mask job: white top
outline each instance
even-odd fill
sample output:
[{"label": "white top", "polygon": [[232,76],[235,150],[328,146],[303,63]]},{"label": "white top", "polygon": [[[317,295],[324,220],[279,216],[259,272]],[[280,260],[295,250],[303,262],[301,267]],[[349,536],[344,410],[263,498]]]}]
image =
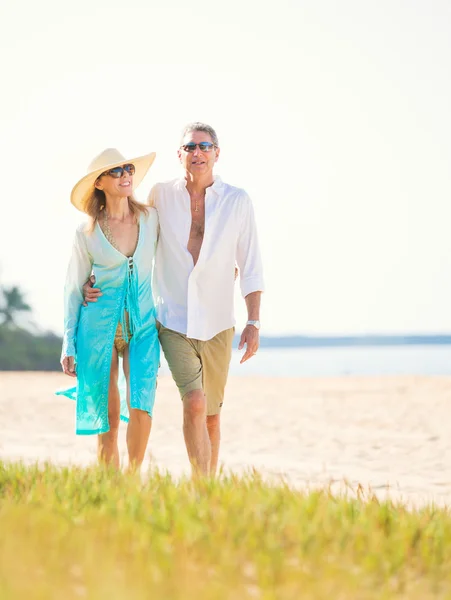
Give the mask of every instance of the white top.
[{"label": "white top", "polygon": [[[102,328],[116,330],[117,322],[109,323],[115,318],[122,319],[122,315],[118,313],[123,297],[127,299],[130,320],[136,319],[136,326],[141,320],[140,311],[144,311],[142,316],[155,311],[150,282],[153,266],[158,227],[158,216],[156,210],[150,209],[148,215],[140,215],[139,235],[136,248],[132,257],[127,257],[112,245],[97,221],[93,231],[89,231],[89,223],[83,223],[76,229],[70,262],[67,271],[65,286],[65,317],[62,356],[76,356],[76,350],[79,326],[92,330],[92,342],[103,348],[107,343],[107,337],[101,334]],[[96,284],[102,291],[102,300],[91,305],[86,309],[82,307],[83,299],[82,287],[92,273],[96,276]],[[132,277],[128,271],[133,264]]]},{"label": "white top", "polygon": [[192,221],[189,195],[184,178],[154,185],[149,196],[149,204],[157,209],[159,217],[160,232],[156,255],[154,282],[158,320],[166,327],[186,335],[190,338],[206,341],[212,338],[220,332],[234,326],[234,300],[235,266],[237,262],[240,272],[240,285],[243,298],[252,292],[264,290],[262,266],[252,202],[244,190],[228,185],[216,177],[214,183],[206,190],[205,203],[205,232],[198,260],[194,267],[192,256],[187,248]]}]

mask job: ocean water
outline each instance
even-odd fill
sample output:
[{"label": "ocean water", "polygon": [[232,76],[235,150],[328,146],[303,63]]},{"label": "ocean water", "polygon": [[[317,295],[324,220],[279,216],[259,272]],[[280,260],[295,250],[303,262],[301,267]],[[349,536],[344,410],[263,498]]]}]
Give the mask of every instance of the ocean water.
[{"label": "ocean water", "polygon": [[[243,353],[234,349],[229,374],[236,376],[301,377],[328,377],[350,375],[451,375],[451,345],[407,345],[401,346],[310,348],[268,348],[260,349],[257,355],[242,365],[238,364]],[[169,370],[166,363],[162,357],[161,374],[168,374]]]}]

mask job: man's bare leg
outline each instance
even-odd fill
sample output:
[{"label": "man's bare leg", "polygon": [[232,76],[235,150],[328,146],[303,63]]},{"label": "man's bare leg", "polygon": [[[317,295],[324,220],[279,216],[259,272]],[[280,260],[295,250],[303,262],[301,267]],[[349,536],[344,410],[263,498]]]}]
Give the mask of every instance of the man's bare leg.
[{"label": "man's bare leg", "polygon": [[193,474],[197,474],[208,475],[210,471],[210,465],[212,453],[212,449],[206,423],[206,399],[202,390],[195,390],[188,393],[183,397],[184,413],[183,431],[186,445],[189,457],[193,470]]},{"label": "man's bare leg", "polygon": [[123,358],[123,368],[127,383],[127,402],[129,410],[129,422],[127,428],[126,437],[129,459],[128,471],[135,471],[141,467],[147,447],[152,424],[152,419],[147,412],[139,409],[130,408],[130,375],[129,348],[124,349]]},{"label": "man's bare leg", "polygon": [[207,428],[211,446],[211,456],[210,471],[210,475],[214,477],[216,474],[218,462],[220,442],[220,413],[215,415],[207,416],[206,421]]},{"label": "man's bare leg", "polygon": [[112,358],[110,370],[110,376],[108,396],[108,408],[109,432],[98,435],[98,458],[100,463],[113,466],[119,470],[120,463],[118,447],[118,437],[120,418],[120,396],[118,386],[118,357],[116,349],[113,346]]}]

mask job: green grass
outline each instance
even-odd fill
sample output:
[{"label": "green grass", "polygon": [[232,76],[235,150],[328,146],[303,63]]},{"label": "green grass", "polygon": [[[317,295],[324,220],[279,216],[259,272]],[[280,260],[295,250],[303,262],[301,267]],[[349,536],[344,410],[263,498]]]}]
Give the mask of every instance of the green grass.
[{"label": "green grass", "polygon": [[282,484],[267,484],[255,472],[243,477],[223,476],[218,480],[174,482],[169,475],[154,473],[143,484],[139,478],[95,469],[36,467],[0,463],[0,600],[137,599],[231,600],[280,599],[284,600],[402,598],[410,599],[451,598],[451,515],[448,510],[429,507],[412,511],[399,504],[378,502],[375,497],[335,497],[326,490],[302,493]]}]

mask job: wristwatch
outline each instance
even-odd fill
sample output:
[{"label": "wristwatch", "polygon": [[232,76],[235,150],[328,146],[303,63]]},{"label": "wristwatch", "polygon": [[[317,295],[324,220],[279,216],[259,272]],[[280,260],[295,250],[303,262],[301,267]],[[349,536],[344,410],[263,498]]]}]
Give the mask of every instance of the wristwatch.
[{"label": "wristwatch", "polygon": [[261,325],[259,320],[248,320],[246,324],[247,325],[252,325],[258,330],[260,329]]}]

